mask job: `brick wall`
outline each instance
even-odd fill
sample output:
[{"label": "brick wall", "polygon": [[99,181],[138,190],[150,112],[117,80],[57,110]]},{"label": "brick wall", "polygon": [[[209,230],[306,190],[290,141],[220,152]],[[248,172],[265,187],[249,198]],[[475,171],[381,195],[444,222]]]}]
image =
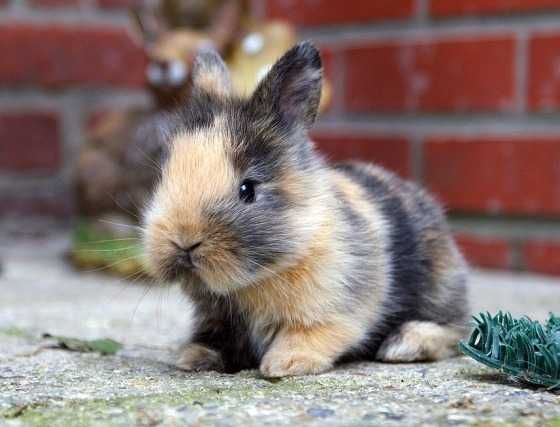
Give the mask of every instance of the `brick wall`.
[{"label": "brick wall", "polygon": [[[375,161],[428,186],[447,205],[458,240],[473,264],[491,268],[515,269],[560,275],[560,0],[253,0],[255,15],[289,19],[297,25],[303,37],[312,39],[322,48],[326,70],[334,88],[333,103],[313,133],[319,145],[332,159],[360,158]],[[72,205],[69,197],[70,167],[79,146],[85,124],[99,111],[147,104],[148,98],[142,90],[144,55],[127,34],[129,22],[125,7],[134,0],[0,0],[0,214],[38,213],[67,217]]]},{"label": "brick wall", "polygon": [[83,138],[83,130],[90,117],[102,110],[146,105],[149,99],[144,92],[144,53],[129,35],[129,16],[125,7],[132,1],[114,0],[0,0],[0,216],[44,215],[67,219],[71,214],[73,205],[70,191],[71,167]]}]

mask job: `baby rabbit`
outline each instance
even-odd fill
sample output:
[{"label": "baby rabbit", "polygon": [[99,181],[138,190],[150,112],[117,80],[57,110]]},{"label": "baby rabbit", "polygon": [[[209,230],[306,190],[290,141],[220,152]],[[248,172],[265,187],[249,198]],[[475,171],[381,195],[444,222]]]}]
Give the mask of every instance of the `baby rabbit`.
[{"label": "baby rabbit", "polygon": [[322,68],[319,53],[310,42],[295,45],[275,64],[248,99],[233,97],[228,72],[220,57],[211,50],[200,51],[193,68],[193,96],[187,107],[170,118],[164,131],[169,145],[160,180],[144,213],[144,240],[148,269],[163,282],[179,280],[184,291],[195,303],[197,320],[190,344],[185,346],[177,365],[186,370],[216,370],[229,372],[258,367],[266,378],[325,372],[338,362],[353,360],[378,360],[392,362],[436,360],[453,355],[463,331],[467,313],[465,264],[451,236],[440,207],[426,192],[386,171],[370,164],[354,163],[329,166],[316,151],[307,134],[316,117],[321,92]]}]

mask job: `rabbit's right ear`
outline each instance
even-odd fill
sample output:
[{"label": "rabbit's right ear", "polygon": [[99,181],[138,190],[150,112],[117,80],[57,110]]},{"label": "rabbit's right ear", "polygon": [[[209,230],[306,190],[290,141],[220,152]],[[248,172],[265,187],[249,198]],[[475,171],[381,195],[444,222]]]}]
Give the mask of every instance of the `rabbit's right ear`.
[{"label": "rabbit's right ear", "polygon": [[201,90],[210,94],[215,95],[220,97],[224,97],[231,94],[232,88],[232,84],[229,71],[217,51],[212,47],[202,47],[198,52],[195,58],[192,71],[193,87],[194,90]]},{"label": "rabbit's right ear", "polygon": [[317,115],[321,93],[322,79],[322,65],[318,50],[309,42],[302,42],[291,49],[280,58],[260,83],[252,96],[253,105],[256,110],[268,112],[278,116],[290,125],[300,125],[307,130],[313,123]]}]

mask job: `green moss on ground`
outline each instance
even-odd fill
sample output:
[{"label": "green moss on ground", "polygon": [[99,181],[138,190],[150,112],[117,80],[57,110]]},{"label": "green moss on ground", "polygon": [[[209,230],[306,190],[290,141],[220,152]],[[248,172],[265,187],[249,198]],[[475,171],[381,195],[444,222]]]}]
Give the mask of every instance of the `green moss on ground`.
[{"label": "green moss on ground", "polygon": [[195,407],[210,404],[223,404],[233,403],[240,405],[258,399],[271,399],[292,394],[313,394],[318,395],[338,389],[344,393],[359,392],[360,386],[352,382],[341,384],[333,380],[326,379],[314,380],[293,378],[275,382],[262,381],[257,384],[244,382],[228,387],[202,387],[186,391],[109,399],[83,400],[75,400],[63,402],[51,402],[11,408],[1,413],[0,417],[7,419],[16,419],[26,425],[37,427],[54,427],[58,426],[79,427],[93,425],[99,426],[120,425],[136,425],[148,422],[150,418],[168,408],[178,408],[186,405]]}]

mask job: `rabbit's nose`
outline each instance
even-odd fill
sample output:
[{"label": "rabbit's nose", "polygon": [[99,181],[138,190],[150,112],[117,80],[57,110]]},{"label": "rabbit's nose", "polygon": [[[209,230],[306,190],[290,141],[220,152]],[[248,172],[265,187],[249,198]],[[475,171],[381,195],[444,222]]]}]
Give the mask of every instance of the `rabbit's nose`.
[{"label": "rabbit's nose", "polygon": [[196,250],[200,246],[202,242],[198,242],[188,247],[184,247],[177,245],[175,245],[177,248],[176,262],[178,266],[183,267],[181,268],[191,269],[196,267],[193,261],[193,255]]}]

